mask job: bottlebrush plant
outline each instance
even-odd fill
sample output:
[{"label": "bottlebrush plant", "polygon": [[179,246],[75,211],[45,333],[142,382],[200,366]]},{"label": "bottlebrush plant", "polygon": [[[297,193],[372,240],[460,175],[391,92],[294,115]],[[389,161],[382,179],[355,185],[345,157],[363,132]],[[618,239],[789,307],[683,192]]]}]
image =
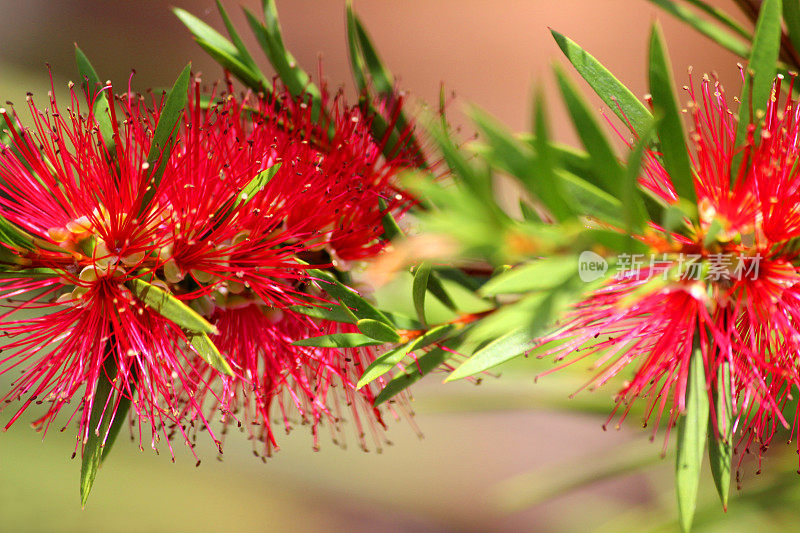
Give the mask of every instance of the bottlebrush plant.
[{"label": "bottlebrush plant", "polygon": [[[102,84],[86,56],[76,48],[80,84],[70,84],[70,105],[59,104],[51,94],[45,107],[28,98],[28,118],[11,108],[0,110],[5,123],[0,151],[0,288],[6,308],[0,319],[5,341],[0,373],[19,372],[5,396],[9,427],[33,405],[46,405],[36,428],[77,425],[76,454],[82,455],[81,498],[84,506],[103,460],[125,425],[134,439],[157,450],[182,442],[193,450],[198,433],[219,445],[230,426],[242,427],[263,459],[280,444],[275,426],[309,425],[315,450],[325,425],[338,443],[348,440],[342,421],[349,421],[362,448],[382,447],[388,418],[410,418],[408,387],[432,371],[443,370],[446,382],[480,377],[504,362],[526,355],[556,361],[536,378],[578,363],[592,367],[585,388],[617,387],[608,423],[636,414],[664,442],[663,453],[675,442],[677,497],[681,528],[691,529],[705,454],[722,504],[727,509],[732,475],[750,452],[760,461],[774,437],[796,437],[800,339],[798,145],[800,111],[792,68],[799,66],[800,6],[786,0],[738,1],[754,32],[704,1],[650,0],[746,60],[738,100],[710,76],[691,77],[684,93],[676,89],[664,40],[656,23],[650,35],[648,68],[650,94],[641,101],[579,44],[554,31],[553,36],[568,60],[618,119],[598,120],[566,73],[557,67],[554,74],[583,150],[552,142],[542,94],[535,98],[533,132],[515,135],[478,108],[469,113],[479,133],[478,141],[462,142],[448,124],[443,96],[437,114],[423,110],[412,118],[402,93],[349,4],[346,11],[347,44],[358,100],[353,105],[302,70],[283,43],[275,3],[266,0],[263,19],[244,9],[248,24],[276,74],[273,79],[261,71],[219,2],[228,38],[186,10],[174,10],[199,45],[226,70],[224,82],[207,84],[184,68],[171,90],[161,95],[115,94],[113,84]],[[413,309],[409,314],[371,291],[371,283],[394,277],[404,280]],[[501,205],[495,194],[498,175],[511,175],[519,192],[516,210]],[[628,147],[620,158],[608,133],[617,134]]]}]

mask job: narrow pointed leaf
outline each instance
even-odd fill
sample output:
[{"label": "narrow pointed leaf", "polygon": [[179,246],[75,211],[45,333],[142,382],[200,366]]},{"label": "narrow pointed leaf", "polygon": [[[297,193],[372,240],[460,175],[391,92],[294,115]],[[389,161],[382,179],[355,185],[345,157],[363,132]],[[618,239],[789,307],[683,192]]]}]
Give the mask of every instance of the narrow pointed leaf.
[{"label": "narrow pointed leaf", "polygon": [[402,229],[400,228],[391,212],[387,209],[387,205],[384,199],[380,198],[379,201],[379,209],[384,212],[382,219],[382,226],[384,230],[383,237],[387,240],[391,241],[404,236]]},{"label": "narrow pointed leaf", "polygon": [[531,262],[513,268],[491,279],[480,288],[480,293],[485,296],[493,296],[501,294],[514,294],[525,293],[530,291],[551,289],[562,284],[577,273],[578,260],[573,256],[556,256],[552,257],[532,260]]},{"label": "narrow pointed leaf", "polygon": [[[188,12],[180,8],[173,8],[173,12],[192,34],[197,39],[202,39],[210,46],[234,57],[238,56],[238,51],[236,46],[213,28],[200,19]],[[244,66],[245,62],[238,58]]]},{"label": "narrow pointed leaf", "polygon": [[[440,267],[435,268],[437,269],[432,269],[427,282],[427,286],[428,292],[432,295],[441,303],[450,310],[456,312],[459,307],[447,291],[439,277],[441,274],[443,278],[445,273],[451,271],[451,269]],[[461,284],[463,280],[450,279],[457,283]],[[459,270],[458,274],[462,274]],[[473,287],[475,290],[477,287]]]},{"label": "narrow pointed leaf", "polygon": [[32,249],[35,247],[35,238],[0,215],[0,241],[5,244],[13,248]]},{"label": "narrow pointed leaf", "polygon": [[218,334],[217,328],[179,299],[163,289],[138,278],[131,278],[125,284],[137,298],[148,307],[182,328],[192,332],[211,334]]},{"label": "narrow pointed leaf", "polygon": [[308,274],[316,279],[321,289],[330,295],[339,300],[345,305],[350,308],[359,319],[367,318],[379,321],[391,326],[392,324],[388,317],[378,310],[370,303],[351,289],[340,283],[330,274],[317,269],[308,269]]},{"label": "narrow pointed leaf", "polygon": [[660,27],[656,22],[651,30],[649,57],[649,85],[657,118],[656,129],[659,137],[664,166],[669,174],[676,192],[682,198],[692,203],[696,200],[691,163],[686,145],[681,112],[676,95],[676,90],[672,75],[672,69],[665,48]]},{"label": "narrow pointed leaf", "polygon": [[617,226],[622,226],[624,222],[623,216],[624,210],[621,201],[604,190],[581,178],[569,172],[562,170],[556,170],[557,176],[562,182],[566,191],[575,201],[582,213]]},{"label": "narrow pointed leaf", "polygon": [[[557,220],[565,220],[573,216],[573,210],[570,206],[562,189],[560,181],[553,176],[551,162],[547,157],[549,152],[538,152],[535,156],[532,150],[517,140],[496,121],[477,108],[472,108],[470,116],[493,149],[498,157],[505,163],[513,175],[537,198],[542,202]],[[546,124],[541,102],[537,100],[537,124],[546,129]]]},{"label": "narrow pointed leaf", "polygon": [[358,319],[350,312],[345,311],[346,307],[338,306],[330,308],[319,306],[298,306],[291,306],[290,309],[291,310],[304,315],[325,320],[329,320],[342,323],[356,323]]},{"label": "narrow pointed leaf", "polygon": [[111,153],[114,146],[114,130],[111,123],[111,117],[109,111],[109,90],[105,90],[101,92],[103,85],[90,61],[81,49],[75,44],[75,56],[79,74],[85,86],[86,93],[90,102],[93,102],[93,115],[99,128],[101,136],[108,152]]},{"label": "narrow pointed leaf", "polygon": [[791,42],[795,49],[800,50],[800,2],[789,0],[783,0],[783,18],[787,28]]},{"label": "narrow pointed leaf", "polygon": [[210,338],[206,333],[199,333],[191,332],[187,334],[187,339],[196,352],[213,368],[219,372],[229,376],[233,376],[234,372],[227,361]]},{"label": "narrow pointed leaf", "polygon": [[[782,7],[781,0],[764,0],[760,8],[753,43],[748,60],[747,71],[753,75],[746,75],[740,96],[739,117],[734,146],[739,147],[745,143],[747,136],[747,128],[750,123],[759,121],[768,104],[776,71],[780,48],[782,13]],[[742,151],[737,151],[734,155],[731,165],[731,185],[735,184],[738,174],[742,159]],[[757,134],[754,143],[760,139]]]},{"label": "narrow pointed leaf", "polygon": [[386,343],[395,343],[400,341],[400,336],[396,330],[382,322],[371,319],[360,319],[357,323],[358,329],[365,335],[373,339]]},{"label": "narrow pointed leaf", "polygon": [[681,526],[684,532],[690,531],[695,511],[704,449],[708,430],[709,404],[706,386],[703,357],[699,342],[695,340],[695,346],[691,355],[686,392],[685,411],[680,417],[678,423],[676,473],[676,485],[678,505]]},{"label": "narrow pointed leaf", "polygon": [[623,172],[616,156],[607,138],[592,114],[591,110],[580,94],[559,68],[555,68],[558,83],[575,128],[583,144],[590,156],[596,168],[601,168],[605,171],[599,174],[599,181],[594,184],[619,198],[623,184]]},{"label": "narrow pointed leaf", "polygon": [[[270,92],[272,88],[271,84],[257,67],[244,46],[232,43],[207,24],[193,15],[180,8],[173,8],[173,12],[189,30],[200,47],[204,49],[211,57],[245,84],[257,91]],[[227,13],[223,13],[223,18],[228,27]]]},{"label": "narrow pointed leaf", "polygon": [[547,294],[543,293],[533,296],[541,299],[541,303],[537,306],[528,324],[517,328],[491,342],[476,352],[446,377],[445,382],[466,378],[485,371],[521,355],[534,348],[538,337],[545,333],[546,329],[566,308],[570,301],[569,291],[557,290]]},{"label": "narrow pointed leaf", "polygon": [[390,371],[407,355],[412,352],[446,340],[451,334],[459,329],[459,328],[452,324],[445,324],[431,329],[410,342],[387,352],[378,358],[371,364],[367,368],[364,372],[358,383],[358,388],[371,382]]},{"label": "narrow pointed leaf", "polygon": [[[350,61],[357,87],[363,94],[370,88],[374,90],[381,99],[391,100],[395,98],[395,82],[391,73],[381,60],[365,28],[353,10],[349,1],[346,8],[347,14],[347,33]],[[425,167],[423,154],[413,133],[409,133],[409,123],[404,113],[400,111],[393,131],[387,132],[388,126],[381,115],[374,110],[371,102],[363,101],[372,116],[372,123],[373,137],[377,140],[383,139],[388,133],[389,137],[383,151],[389,158],[396,151],[401,132],[406,134],[402,142],[413,150],[415,154],[419,155],[422,162],[421,166]],[[368,85],[367,74],[372,85]]]},{"label": "narrow pointed leaf", "polygon": [[425,300],[428,289],[428,284],[431,272],[431,266],[429,262],[424,262],[415,269],[412,285],[412,296],[415,309],[418,318],[423,325],[427,324],[425,312]]},{"label": "narrow pointed leaf", "polygon": [[166,99],[161,111],[148,155],[147,161],[150,166],[149,186],[144,195],[140,208],[140,213],[146,212],[155,194],[163,174],[179,128],[179,121],[183,114],[188,102],[188,92],[191,62],[181,72],[172,88],[167,94]]},{"label": "narrow pointed leaf", "polygon": [[301,339],[292,343],[296,346],[308,346],[326,348],[349,348],[380,345],[384,343],[363,334],[357,333],[339,333]]},{"label": "narrow pointed leaf", "polygon": [[[726,362],[721,365],[718,372],[715,399],[715,412],[717,427],[709,426],[708,435],[708,452],[712,475],[721,501],[724,509],[727,509],[731,480],[733,447],[732,436],[733,423],[732,394],[730,380],[730,365]],[[710,425],[713,420],[709,419]]]},{"label": "narrow pointed leaf", "polygon": [[442,324],[444,325],[437,326],[429,330],[415,339],[407,345],[405,349],[406,353],[410,353],[417,350],[428,347],[433,344],[439,343],[448,338],[450,334],[461,329],[459,326],[452,324]]},{"label": "narrow pointed leaf", "polygon": [[450,135],[450,132],[439,124],[433,124],[428,128],[428,132],[438,148],[441,152],[449,168],[459,179],[459,184],[462,184],[478,195],[487,198],[492,198],[492,192],[491,183],[481,178],[478,172],[454,143]]},{"label": "narrow pointed leaf", "polygon": [[711,5],[707,2],[703,0],[686,0],[686,1],[709,15],[714,19],[729,29],[738,34],[748,42],[752,41],[753,33],[749,31],[731,16],[721,9]]},{"label": "narrow pointed leaf", "polygon": [[418,358],[416,362],[409,364],[406,371],[393,378],[380,392],[376,397],[373,404],[377,406],[389,400],[437,368],[448,359],[452,357],[452,353],[442,348],[438,347],[431,350]]},{"label": "narrow pointed leaf", "polygon": [[562,51],[578,72],[587,82],[613,112],[637,134],[652,119],[652,115],[644,104],[597,60],[573,41],[558,32],[551,30],[553,36]]},{"label": "narrow pointed leaf", "polygon": [[318,87],[311,82],[309,76],[297,63],[295,59],[284,46],[273,0],[269,0],[265,5],[265,13],[272,13],[272,16],[267,16],[267,25],[263,24],[247,9],[243,8],[247,20],[262,49],[275,70],[292,95],[296,97],[305,94],[311,96],[313,101],[312,116],[314,120],[319,116],[321,95]]},{"label": "narrow pointed leaf", "polygon": [[126,396],[121,396],[114,419],[109,429],[105,445],[102,450],[101,457],[101,464],[106,460],[123,426],[126,425],[131,404],[131,400]]},{"label": "narrow pointed leaf", "polygon": [[747,57],[749,50],[748,44],[740,38],[729,31],[695,13],[673,0],[648,0],[693,28],[697,31],[721,46],[742,57]]},{"label": "narrow pointed leaf", "polygon": [[281,167],[281,163],[277,163],[261,172],[254,177],[241,191],[237,197],[233,207],[235,208],[240,205],[245,204],[250,200],[268,184],[277,173]]},{"label": "narrow pointed leaf", "polygon": [[407,351],[404,346],[400,346],[386,352],[377,358],[367,367],[357,383],[357,389],[359,389],[384,375],[390,371],[407,355]]},{"label": "narrow pointed leaf", "polygon": [[541,199],[558,220],[563,220],[574,218],[577,210],[573,203],[572,198],[567,195],[562,181],[555,171],[558,165],[557,155],[551,146],[547,115],[545,108],[544,94],[541,90],[536,93],[534,100],[534,122],[535,140],[533,144],[536,154],[536,164],[539,169],[539,184],[544,185],[545,191],[539,187],[530,191]]},{"label": "narrow pointed leaf", "polygon": [[643,158],[652,130],[652,124],[642,132],[640,138],[634,146],[627,160],[624,185],[621,198],[626,226],[628,233],[640,233],[648,219],[648,215],[638,181]]},{"label": "narrow pointed leaf", "polygon": [[394,88],[394,80],[392,74],[384,65],[363,25],[357,16],[353,13],[353,18],[356,35],[366,68],[370,75],[373,86],[377,93],[384,96],[392,95]]},{"label": "narrow pointed leaf", "polygon": [[238,54],[237,58],[249,68],[252,72],[259,72],[256,64],[243,42],[231,21],[221,1],[220,0],[216,0],[216,5],[228,33]]},{"label": "narrow pointed leaf", "polygon": [[352,4],[349,1],[346,5],[346,30],[348,45],[348,50],[350,63],[353,76],[356,86],[361,94],[367,91],[366,67],[360,48],[357,35],[355,15],[352,8]]},{"label": "narrow pointed leaf", "polygon": [[[116,377],[118,370],[114,353],[106,353],[104,362],[99,374],[96,387],[89,420],[88,436],[82,450],[82,459],[80,485],[81,505],[85,507],[99,469],[104,451],[104,447],[111,422],[111,417],[115,404],[115,388],[112,382]],[[124,413],[117,412],[115,416],[124,416]],[[114,343],[107,343],[108,348]]]}]

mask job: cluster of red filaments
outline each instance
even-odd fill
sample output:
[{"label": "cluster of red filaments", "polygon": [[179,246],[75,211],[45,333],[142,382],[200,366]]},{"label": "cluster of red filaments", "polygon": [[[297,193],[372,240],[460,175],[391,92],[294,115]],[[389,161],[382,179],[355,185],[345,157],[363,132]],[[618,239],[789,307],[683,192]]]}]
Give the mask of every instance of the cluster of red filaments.
[{"label": "cluster of red filaments", "polygon": [[[783,77],[776,79],[766,115],[752,118],[745,144],[736,146],[737,116],[728,109],[725,94],[718,81],[705,76],[698,87],[690,83],[688,111],[695,125],[689,136],[699,221],[674,234],[653,223],[640,239],[650,249],[640,270],[620,273],[580,303],[560,330],[546,340],[559,340],[559,347],[544,350],[565,365],[590,359],[596,375],[585,387],[594,388],[621,374],[629,376],[617,397],[617,409],[624,419],[636,399],[645,398],[644,422],[657,430],[664,417],[669,431],[685,408],[691,355],[698,349],[702,356],[714,427],[734,432],[737,450],[761,454],[781,428],[798,431],[799,412],[791,429],[785,412],[800,383],[800,280],[797,238],[800,232],[800,176],[797,163],[800,156],[800,102],[782,95]],[[641,185],[671,205],[680,201],[657,153],[648,153]],[[729,427],[718,423],[717,397],[729,398],[733,412]],[[689,256],[695,259],[698,274],[691,276],[677,266]],[[666,259],[665,266],[652,263],[649,258]]]},{"label": "cluster of red filaments", "polygon": [[[6,342],[0,364],[0,374],[21,371],[4,401],[23,403],[5,426],[10,427],[33,402],[49,406],[37,425],[46,430],[77,397],[68,420],[78,420],[80,445],[122,416],[119,406],[130,401],[132,433],[150,426],[152,447],[177,435],[192,444],[198,428],[210,430],[212,421],[245,423],[269,452],[276,444],[270,420],[278,414],[287,429],[295,422],[311,424],[316,447],[319,424],[326,420],[337,433],[342,419],[352,418],[363,447],[370,432],[380,446],[384,423],[370,388],[354,389],[359,374],[375,358],[373,352],[293,346],[295,340],[339,330],[340,325],[298,314],[294,307],[326,303],[308,268],[348,270],[352,261],[372,257],[385,245],[381,221],[386,212],[401,213],[409,206],[406,196],[392,184],[399,169],[418,163],[402,141],[393,152],[370,135],[370,117],[324,91],[321,103],[277,89],[271,96],[219,94],[212,88],[212,106],[203,106],[198,79],[190,85],[189,104],[173,133],[175,146],[152,161],[153,134],[163,109],[164,96],[114,95],[109,84],[97,96],[110,99],[111,139],[102,137],[102,119],[71,90],[70,107],[60,110],[51,92],[49,106],[40,110],[28,97],[34,128],[24,129],[15,115],[2,110],[12,140],[0,149],[0,215],[25,233],[23,241],[3,248],[0,258],[4,264],[0,292],[6,310],[0,317]],[[187,305],[210,325],[210,337],[232,368],[232,377],[221,376],[196,349],[189,332],[131,290],[139,279]],[[402,101],[397,98],[384,118],[392,127]],[[97,391],[104,380],[112,384],[112,395],[99,397]]]}]

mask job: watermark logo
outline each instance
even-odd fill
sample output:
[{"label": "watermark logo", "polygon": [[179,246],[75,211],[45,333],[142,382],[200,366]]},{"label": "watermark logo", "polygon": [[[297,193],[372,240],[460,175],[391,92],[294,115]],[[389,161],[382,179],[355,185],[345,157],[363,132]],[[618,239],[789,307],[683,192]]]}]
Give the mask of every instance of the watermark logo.
[{"label": "watermark logo", "polygon": [[[680,253],[676,254],[661,254],[621,254],[612,259],[616,269],[613,279],[620,281],[636,281],[647,280],[659,277],[665,281],[675,279],[729,283],[745,280],[758,280],[762,256],[725,253],[717,253],[705,255]],[[581,280],[588,283],[604,277],[609,268],[608,261],[593,251],[583,251],[578,258],[578,273]]]},{"label": "watermark logo", "polygon": [[582,281],[588,283],[602,278],[608,270],[608,263],[603,257],[596,253],[591,251],[583,251],[578,258],[578,275]]}]

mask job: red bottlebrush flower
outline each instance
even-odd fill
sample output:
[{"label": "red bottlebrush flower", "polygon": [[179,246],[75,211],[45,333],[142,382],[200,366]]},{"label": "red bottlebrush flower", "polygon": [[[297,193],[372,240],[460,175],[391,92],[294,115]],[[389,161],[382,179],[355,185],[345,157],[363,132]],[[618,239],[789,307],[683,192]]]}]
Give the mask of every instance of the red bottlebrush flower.
[{"label": "red bottlebrush flower", "polygon": [[[137,280],[161,275],[163,265],[159,252],[174,245],[173,225],[165,223],[162,210],[143,203],[152,181],[147,159],[162,101],[154,112],[134,97],[121,97],[111,109],[115,146],[110,152],[100,136],[97,116],[82,109],[80,99],[73,91],[69,108],[62,110],[51,95],[48,109],[41,110],[28,98],[34,129],[25,129],[5,110],[0,110],[11,132],[13,143],[0,149],[0,216],[30,234],[24,246],[3,245],[1,292],[6,310],[0,317],[0,328],[7,339],[0,363],[0,374],[22,370],[4,399],[7,404],[15,400],[23,403],[4,427],[9,428],[33,402],[47,404],[46,413],[35,424],[46,430],[63,408],[72,408],[71,420],[78,420],[78,446],[93,434],[108,438],[99,429],[125,413],[117,413],[120,403],[131,401],[141,434],[143,424],[151,426],[151,446],[156,447],[160,435],[179,430],[188,442],[187,427],[196,418],[205,423],[196,403],[193,418],[181,418],[176,402],[176,390],[196,391],[200,377],[188,363],[194,355],[184,330],[135,297],[130,287]],[[109,381],[115,393],[108,398],[98,397],[99,382]],[[155,189],[159,192],[173,186],[165,181]],[[120,126],[115,122],[118,110],[125,117]],[[92,411],[100,409],[100,420],[92,419]],[[80,402],[69,405],[76,396]]]},{"label": "red bottlebrush flower", "polygon": [[[558,368],[591,358],[598,373],[587,386],[600,386],[616,375],[631,373],[617,397],[617,409],[626,416],[634,400],[647,398],[644,423],[654,420],[656,429],[664,415],[669,429],[685,407],[689,362],[695,348],[701,353],[714,424],[722,414],[715,411],[717,395],[729,398],[733,408],[732,425],[739,433],[737,450],[749,450],[754,442],[763,453],[779,426],[790,427],[783,415],[793,389],[800,385],[798,366],[800,274],[793,240],[798,234],[798,144],[798,101],[790,97],[781,103],[781,77],[774,82],[773,95],[762,123],[750,125],[744,146],[735,146],[737,118],[727,108],[725,93],[718,83],[705,76],[698,91],[691,84],[689,110],[695,125],[689,136],[700,223],[682,236],[670,238],[655,224],[639,239],[650,247],[650,255],[640,254],[638,267],[634,269],[635,257],[625,256],[625,269],[575,307],[561,329],[543,340],[558,342],[545,352],[565,362]],[[649,153],[640,183],[671,204],[678,201],[669,175],[659,161],[659,154]],[[730,381],[718,379],[728,368]],[[737,175],[732,188],[730,177],[732,168]]]},{"label": "red bottlebrush flower", "polygon": [[[346,106],[340,93],[331,99],[323,88],[321,120],[303,96],[295,97],[281,91],[266,97],[226,95],[207,110],[200,106],[200,85],[194,85],[182,131],[183,142],[165,172],[165,180],[172,184],[159,199],[179,225],[167,261],[172,278],[168,280],[192,294],[197,307],[221,332],[211,337],[237,373],[236,380],[222,382],[213,409],[225,411],[224,422],[245,422],[252,435],[263,441],[267,455],[277,444],[269,417],[281,417],[287,430],[295,413],[312,428],[316,448],[319,422],[326,420],[336,434],[342,418],[354,420],[362,447],[367,426],[380,447],[381,412],[372,407],[373,396],[368,386],[356,392],[357,377],[375,357],[369,349],[347,350],[293,346],[300,339],[333,333],[346,326],[312,319],[293,310],[292,305],[327,304],[306,271],[310,268],[349,270],[350,261],[372,257],[386,245],[382,220],[387,210],[400,215],[410,205],[406,196],[395,186],[393,178],[412,161],[403,150],[387,158],[383,146],[372,139],[369,118],[358,109]],[[253,179],[272,168],[275,174],[248,193],[244,193]],[[195,367],[211,382],[213,377],[205,361],[197,357]],[[342,417],[343,406],[350,406],[350,417]]]}]

